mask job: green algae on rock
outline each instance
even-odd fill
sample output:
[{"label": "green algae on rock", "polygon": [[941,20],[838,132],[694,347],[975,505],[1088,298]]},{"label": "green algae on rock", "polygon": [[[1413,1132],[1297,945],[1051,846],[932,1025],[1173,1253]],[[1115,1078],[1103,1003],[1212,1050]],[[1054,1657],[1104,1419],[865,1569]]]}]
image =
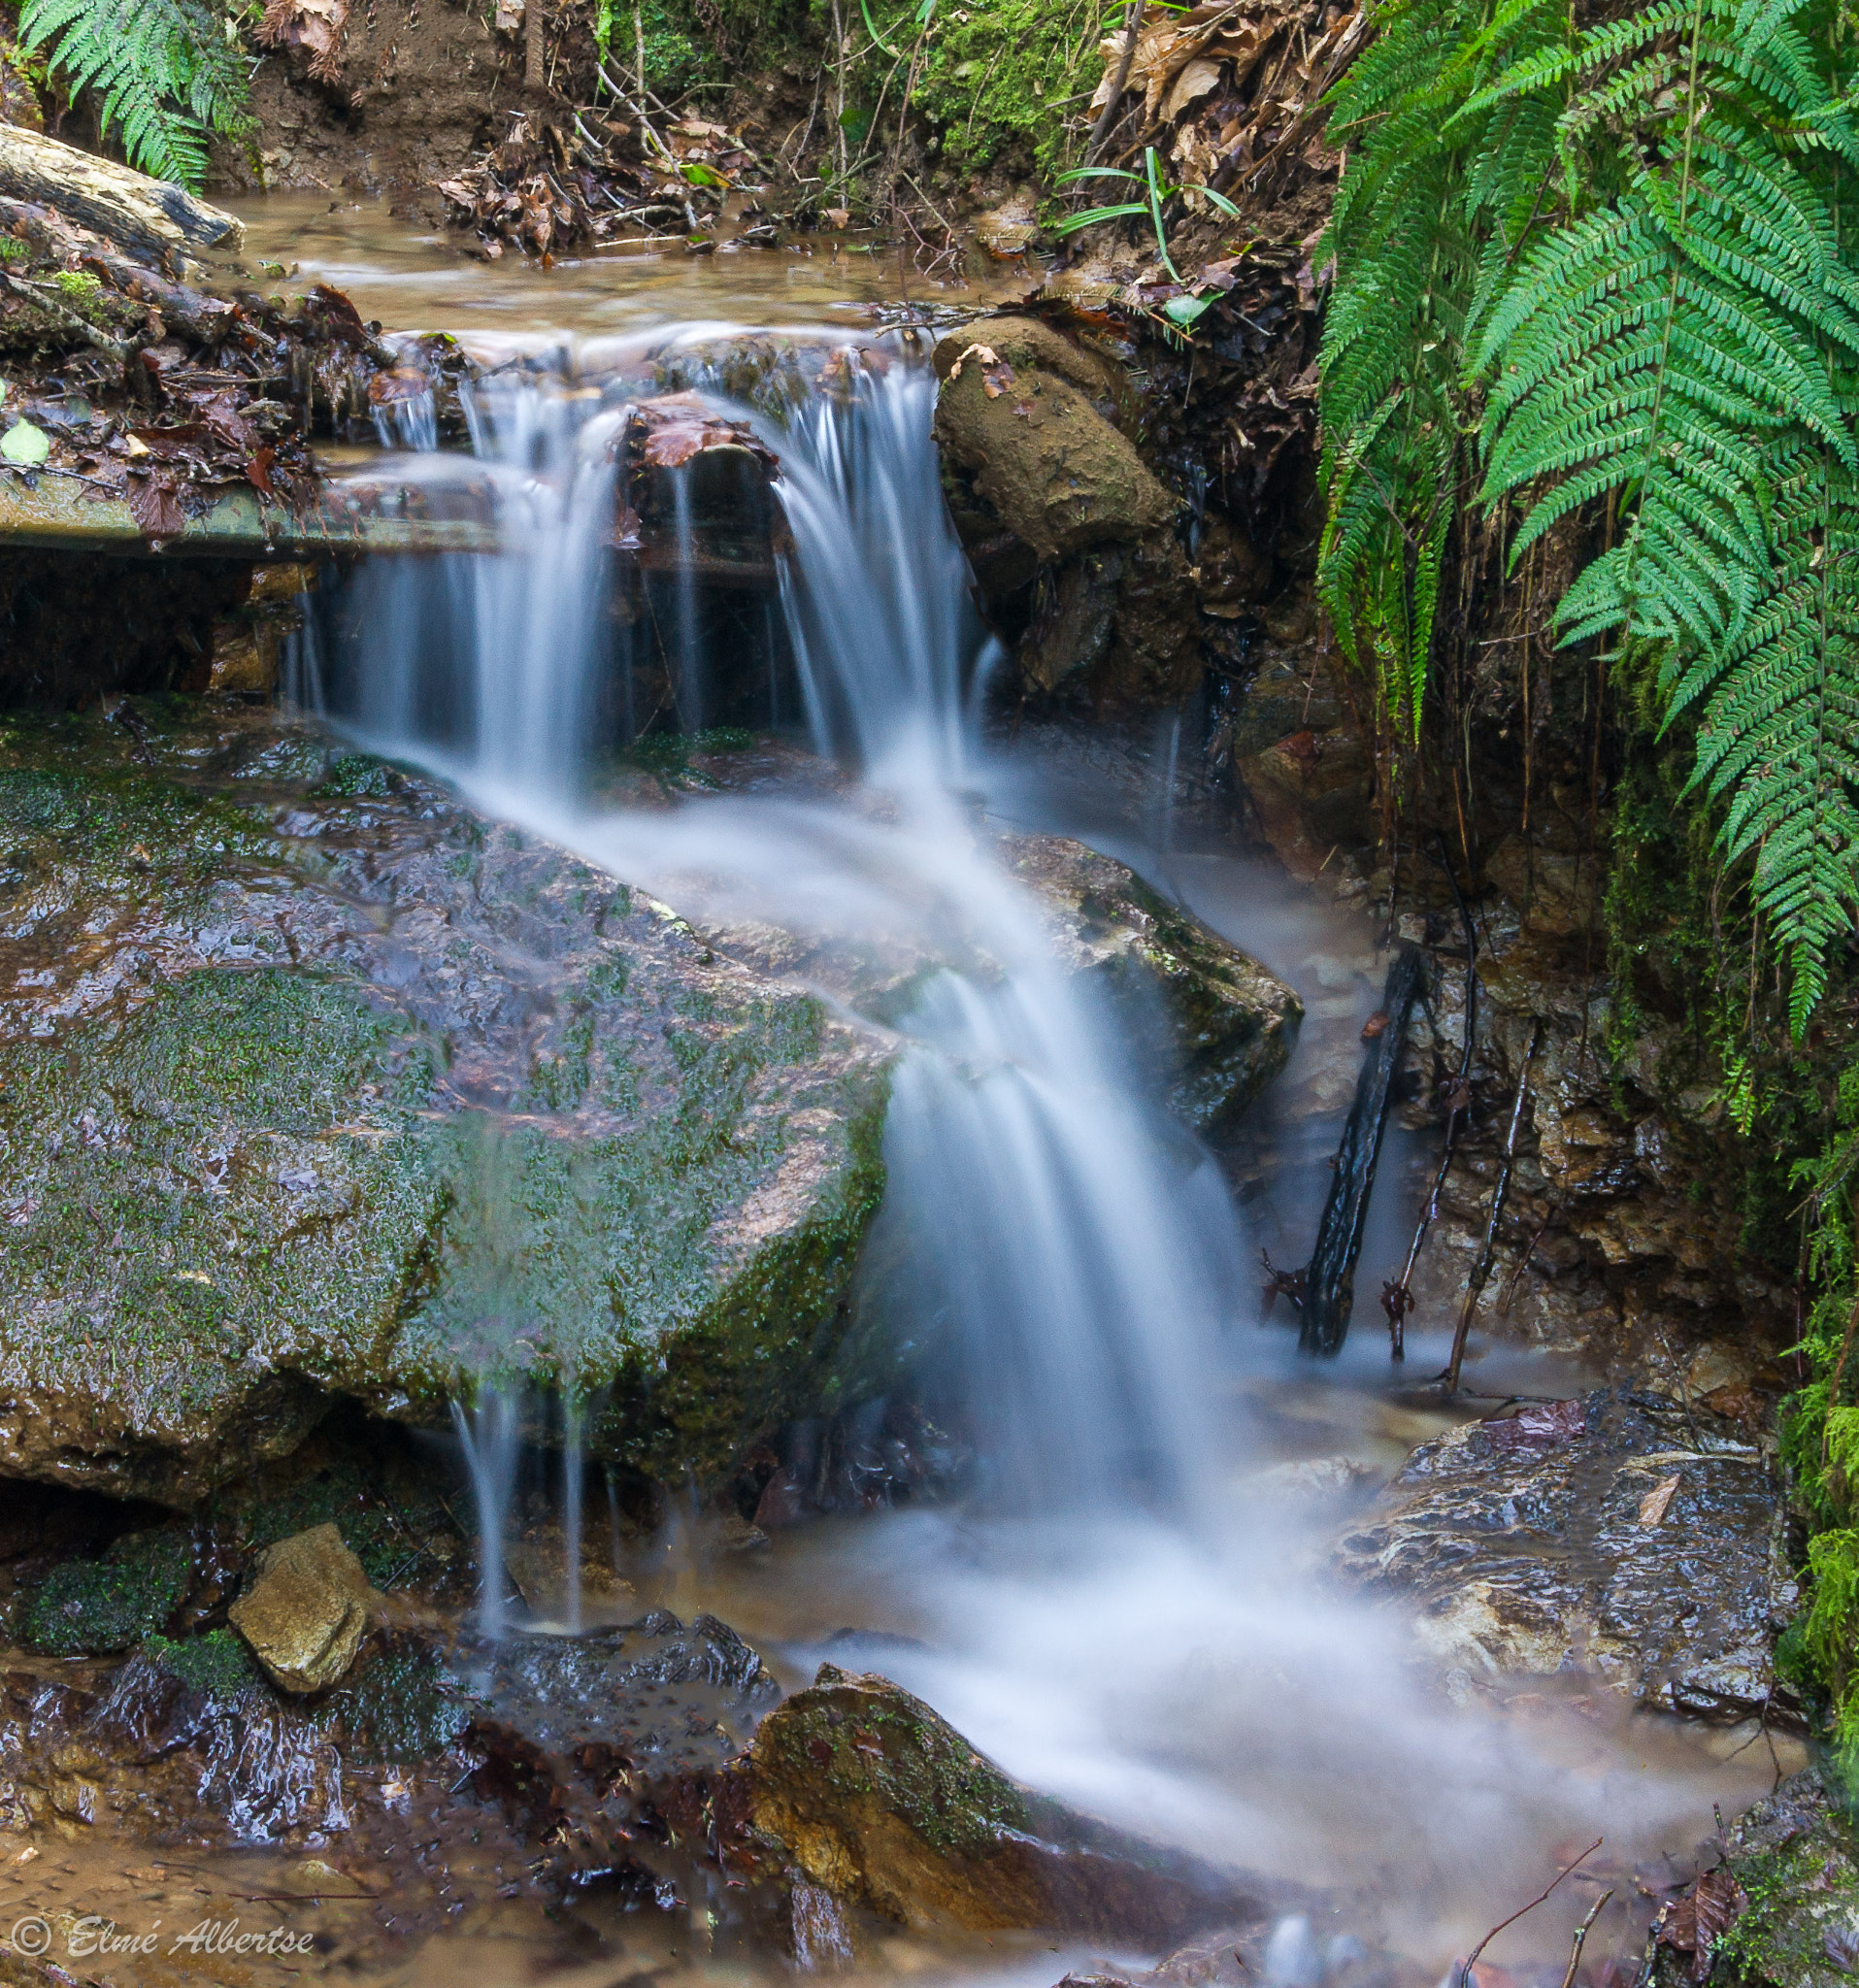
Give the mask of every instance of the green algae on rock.
[{"label": "green algae on rock", "polygon": [[249,1463],[290,1451],[338,1396],[419,1419],[484,1372],[592,1390],[618,1383],[596,1440],[653,1475],[718,1469],[751,1427],[817,1407],[833,1386],[855,1248],[879,1198],[887,1050],[713,950],[664,908],[551,846],[480,819],[434,783],[329,748],[265,713],[148,703],[109,720],[15,721],[0,731],[0,1026],[10,1049],[0,1111],[0,1251],[9,1296],[0,1312],[0,1466],[10,1474],[187,1502]]}]

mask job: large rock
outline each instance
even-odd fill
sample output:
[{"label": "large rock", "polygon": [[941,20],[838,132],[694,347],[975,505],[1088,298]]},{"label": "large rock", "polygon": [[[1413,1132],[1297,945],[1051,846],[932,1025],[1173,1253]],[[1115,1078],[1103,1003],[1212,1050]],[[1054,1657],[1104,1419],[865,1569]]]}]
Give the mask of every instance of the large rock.
[{"label": "large rock", "polygon": [[1343,1537],[1335,1557],[1339,1573],[1357,1586],[1417,1604],[1415,1640],[1459,1690],[1514,1683],[1525,1676],[1587,1672],[1645,1707],[1732,1721],[1763,1712],[1774,1695],[1774,1640],[1796,1600],[1781,1547],[1782,1506],[1770,1460],[1735,1422],[1655,1396],[1601,1390],[1570,1402],[1524,1408],[1513,1419],[1470,1423],[1417,1449],[1376,1511]]},{"label": "large rock", "polygon": [[1180,506],[1143,463],[1135,447],[1094,403],[1109,398],[1109,381],[1099,364],[1032,319],[982,319],[946,335],[933,358],[941,381],[935,432],[946,461],[964,473],[1005,527],[1043,560],[1053,560],[1106,543],[1133,543],[1170,524]]},{"label": "large rock", "polygon": [[813,1687],[791,1696],[763,1721],[747,1755],[724,1770],[711,1797],[731,1867],[752,1876],[780,1876],[795,1889],[803,1921],[819,1917],[812,1892],[914,1929],[1034,1929],[1163,1948],[1204,1926],[1261,1920],[1267,1909],[1235,1876],[1098,1823],[1012,1780],[921,1702],[882,1676],[850,1674],[824,1664]]},{"label": "large rock", "polygon": [[229,1609],[229,1619],[274,1682],[291,1694],[324,1691],[344,1676],[354,1660],[377,1598],[358,1558],[348,1548],[334,1523],[326,1523],[275,1543],[260,1553],[249,1587]]},{"label": "large rock", "polygon": [[105,719],[9,720],[0,735],[0,1020],[9,1061],[0,1137],[0,1472],[187,1502],[235,1469],[291,1449],[339,1394],[421,1418],[484,1367],[614,1388],[600,1442],[655,1475],[716,1468],[750,1428],[832,1404],[844,1315],[840,1301],[879,1191],[887,1051],[804,995],[722,957],[662,906],[550,847],[480,818],[434,784],[331,748],[265,714],[206,707],[183,720],[153,705]]}]

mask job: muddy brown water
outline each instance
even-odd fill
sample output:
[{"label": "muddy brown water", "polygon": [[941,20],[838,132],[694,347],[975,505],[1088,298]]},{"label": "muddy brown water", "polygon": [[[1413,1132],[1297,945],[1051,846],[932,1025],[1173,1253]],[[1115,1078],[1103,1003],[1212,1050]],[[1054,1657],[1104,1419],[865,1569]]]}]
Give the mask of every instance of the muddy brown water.
[{"label": "muddy brown water", "polygon": [[[1231,1496],[1203,1535],[1183,1538],[1135,1514],[1111,1527],[1013,1526],[978,1511],[917,1509],[814,1522],[744,1556],[687,1515],[619,1568],[605,1612],[623,1621],[647,1605],[718,1615],[757,1645],[786,1687],[807,1682],[821,1656],[896,1674],[1013,1773],[1125,1824],[1247,1868],[1337,1890],[1334,1921],[1311,1938],[1348,1933],[1394,1955],[1384,1981],[1422,1988],[1598,1834],[1607,1841],[1588,1866],[1616,1895],[1589,1943],[1590,1980],[1632,1971],[1653,1895],[1693,1869],[1700,1839],[1802,1762],[1797,1741],[1748,1726],[1721,1731],[1630,1712],[1577,1676],[1539,1680],[1505,1701],[1454,1699],[1415,1667],[1400,1622],[1334,1595],[1322,1579],[1322,1543],[1338,1513],[1293,1506],[1257,1488],[1271,1465],[1348,1458],[1379,1479],[1458,1416],[1403,1396],[1367,1323],[1336,1370],[1313,1374],[1269,1330],[1237,1349],[1224,1382],[1234,1434]],[[83,1982],[252,1984],[312,1979],[500,1988],[545,1979],[575,1988],[732,1988],[791,1977],[781,1956],[745,1949],[706,1904],[630,1912],[597,1895],[538,1899],[509,1843],[401,1840],[390,1855],[351,1853],[341,1835],[238,1855],[165,1848],[76,1822],[0,1838],[0,1930]],[[339,286],[390,329],[451,329],[486,352],[649,333],[683,322],[869,326],[876,309],[910,301],[980,307],[1024,293],[1024,271],[937,288],[844,243],[788,252],[616,251],[541,271],[510,257],[487,266],[367,203],[293,195],[246,205],[248,259]],[[1312,1013],[1284,1091],[1319,1101],[1347,1084],[1356,1034],[1375,1003],[1381,959],[1368,919],[1264,878],[1220,849],[1163,855],[1129,822],[1090,831],[1303,987]],[[854,1980],[1042,1987],[1120,1958],[1030,1937],[928,1940],[901,1934],[867,1950]],[[1489,1952],[1519,1980],[1559,1979],[1571,1928],[1598,1893],[1577,1878]],[[1591,1380],[1576,1367],[1519,1349],[1488,1349],[1471,1372],[1484,1393],[1571,1394]],[[1391,1152],[1381,1224],[1394,1237],[1408,1221],[1424,1143]],[[391,1829],[407,1791],[391,1773],[351,1773],[352,1802]],[[1023,818],[1077,831],[1077,813],[1035,782],[1012,803]],[[1430,1371],[1449,1322],[1418,1318],[1410,1327],[1410,1376]],[[1302,1204],[1263,1208],[1261,1230],[1280,1254],[1312,1214]],[[1278,1988],[1319,1988],[1290,1962]]]}]

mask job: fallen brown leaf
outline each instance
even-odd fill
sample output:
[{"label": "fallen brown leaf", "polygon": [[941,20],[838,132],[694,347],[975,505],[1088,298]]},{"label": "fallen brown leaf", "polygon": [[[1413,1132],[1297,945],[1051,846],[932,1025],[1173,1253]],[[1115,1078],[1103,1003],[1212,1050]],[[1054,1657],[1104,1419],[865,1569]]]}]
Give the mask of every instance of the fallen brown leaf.
[{"label": "fallen brown leaf", "polygon": [[1693,1957],[1689,1972],[1694,1982],[1703,1982],[1710,1971],[1710,1961],[1718,1938],[1747,1906],[1746,1895],[1726,1867],[1701,1873],[1689,1891],[1662,1911],[1656,1936],[1660,1943]]},{"label": "fallen brown leaf", "polygon": [[1663,1523],[1673,1499],[1680,1483],[1680,1474],[1673,1474],[1654,1486],[1640,1502],[1638,1523],[1643,1527],[1656,1527]]},{"label": "fallen brown leaf", "polygon": [[129,510],[144,537],[151,542],[165,540],[175,536],[184,527],[185,517],[175,482],[167,475],[133,471],[126,479],[125,497]]}]

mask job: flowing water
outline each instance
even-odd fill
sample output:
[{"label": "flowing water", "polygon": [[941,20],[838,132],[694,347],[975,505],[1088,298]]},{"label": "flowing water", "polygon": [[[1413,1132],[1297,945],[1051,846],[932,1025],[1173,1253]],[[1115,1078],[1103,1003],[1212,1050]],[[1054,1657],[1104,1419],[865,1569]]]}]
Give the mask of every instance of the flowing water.
[{"label": "flowing water", "polygon": [[[1130,822],[1086,824],[1051,780],[983,736],[989,645],[972,613],[928,437],[933,389],[913,335],[861,330],[838,386],[753,415],[782,461],[780,611],[811,746],[857,769],[857,782],[688,799],[669,811],[614,804],[613,752],[639,719],[601,687],[631,674],[594,605],[614,504],[610,449],[636,389],[612,342],[580,351],[548,326],[565,363],[485,385],[472,410],[477,449],[496,490],[506,550],[365,569],[303,663],[302,695],[368,744],[451,778],[485,811],[553,839],[709,925],[754,917],[843,947],[899,941],[944,963],[893,1025],[901,1049],[884,1141],[889,1181],[860,1301],[940,1346],[980,1458],[979,1479],[961,1506],[916,1507],[794,1530],[754,1560],[715,1558],[689,1516],[630,1574],[653,1603],[717,1612],[765,1648],[789,1682],[850,1637],[1013,1773],[1160,1839],[1373,1900],[1378,1935],[1436,1970],[1601,1832],[1622,1867],[1686,1859],[1711,1815],[1767,1788],[1772,1751],[1743,1754],[1669,1725],[1538,1705],[1530,1717],[1452,1705],[1413,1670],[1401,1624],[1327,1591],[1315,1571],[1316,1533],[1263,1487],[1268,1464],[1341,1450],[1387,1469],[1441,1422],[1380,1397],[1367,1334],[1336,1372],[1314,1379],[1255,1325],[1257,1246],[1213,1161],[1147,1104],[1117,1024],[1049,955],[1037,906],[996,863],[981,825],[1020,820],[1087,833],[1184,897],[1230,938],[1287,969],[1316,947],[1369,954],[1373,937],[1215,853],[1178,849]],[[499,1564],[528,1413],[490,1355],[478,1404],[457,1413],[484,1540],[482,1630],[493,1639],[513,1625]],[[650,324],[659,300],[632,298],[624,353],[653,352],[719,398],[733,272],[714,270],[696,325]],[[654,600],[654,624],[676,658],[682,728],[702,725],[728,658],[707,652],[698,604],[671,581]],[[898,1941],[888,1971],[1049,1984],[1076,1955],[923,1949]],[[1345,1971],[1319,1929],[1288,1927],[1273,1949],[1280,1988]],[[556,1476],[576,1529],[591,1510],[572,1400],[557,1430]],[[1493,1951],[1519,1964],[1562,1952],[1580,1896]],[[739,1979],[741,1964],[685,1957],[653,1965]],[[1624,1956],[1638,1936],[1620,1907],[1601,1925]],[[453,475],[456,463],[415,459],[410,477]],[[1308,1237],[1309,1207],[1276,1210]],[[1436,1350],[1411,1331],[1414,1372]]]}]

